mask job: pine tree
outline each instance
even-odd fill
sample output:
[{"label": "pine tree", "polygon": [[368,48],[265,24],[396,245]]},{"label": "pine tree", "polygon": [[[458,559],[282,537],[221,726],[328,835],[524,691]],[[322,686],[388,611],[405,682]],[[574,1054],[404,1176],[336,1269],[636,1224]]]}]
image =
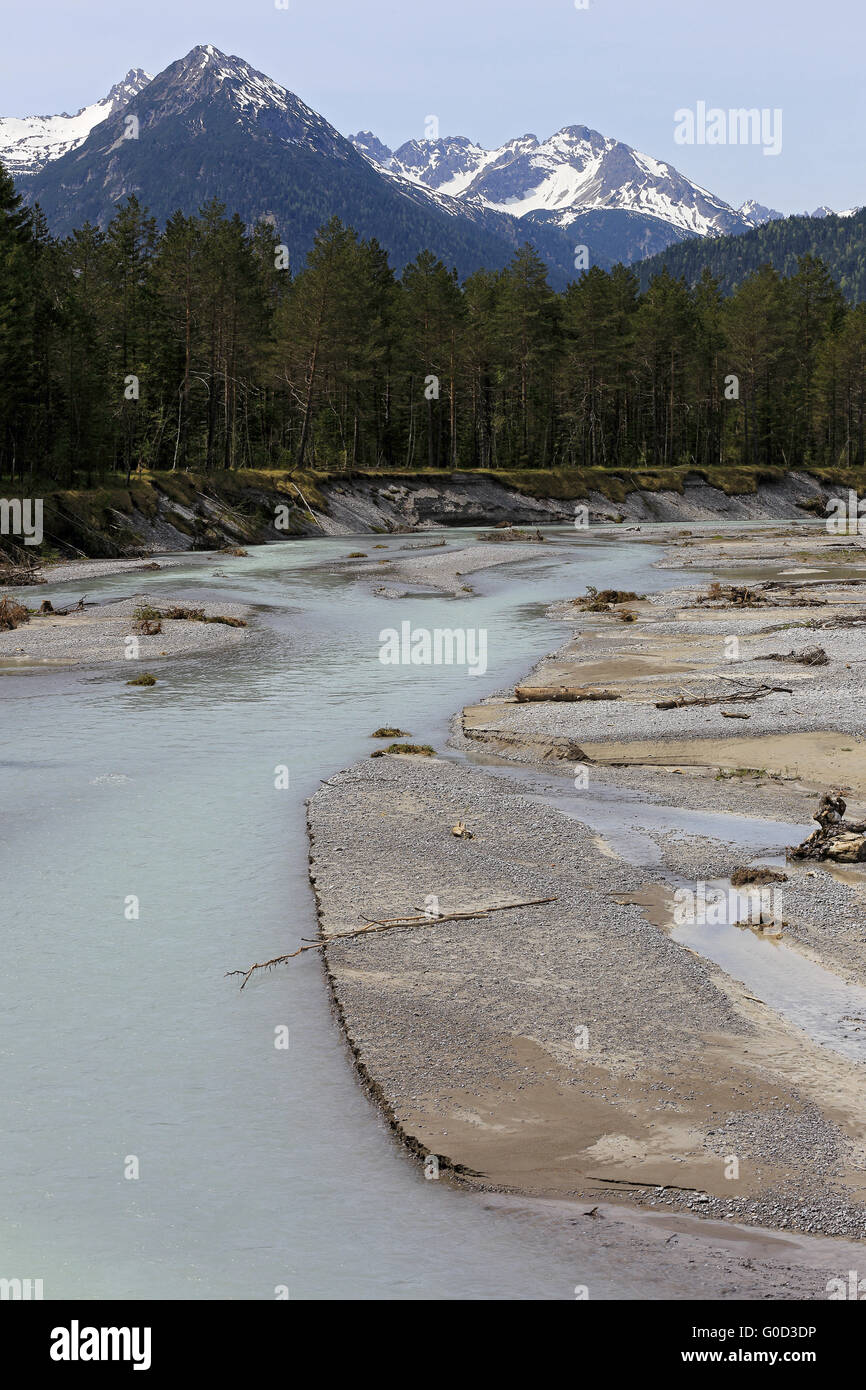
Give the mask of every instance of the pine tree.
[{"label": "pine tree", "polygon": [[0,382],[0,476],[7,472],[12,479],[21,474],[25,462],[20,456],[20,423],[34,387],[33,305],[37,290],[35,270],[38,244],[34,234],[32,213],[25,208],[9,173],[0,164]]},{"label": "pine tree", "polygon": [[450,271],[429,252],[424,251],[405,270],[402,278],[401,315],[403,361],[410,443],[407,463],[412,466],[417,415],[422,414],[426,439],[426,466],[431,469],[455,465],[457,454],[457,372],[464,308],[455,270]]}]

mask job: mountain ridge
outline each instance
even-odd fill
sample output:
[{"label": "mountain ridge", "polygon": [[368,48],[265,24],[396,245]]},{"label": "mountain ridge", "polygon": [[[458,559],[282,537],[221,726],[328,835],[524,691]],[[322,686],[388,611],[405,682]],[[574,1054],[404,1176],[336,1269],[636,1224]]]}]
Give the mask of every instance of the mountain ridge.
[{"label": "mountain ridge", "polygon": [[[463,276],[480,267],[501,268],[524,241],[531,242],[558,288],[586,267],[640,262],[682,242],[745,234],[783,216],[751,199],[736,209],[666,164],[583,125],[566,126],[543,140],[528,132],[490,151],[463,136],[408,141],[392,151],[369,130],[346,136],[279,82],[210,44],[197,46],[154,77],[135,68],[100,101],[70,117],[0,118],[0,160],[7,162],[28,202],[39,201],[53,230],[65,236],[87,219],[104,228],[118,202],[133,192],[160,222],[179,208],[189,214],[214,197],[250,225],[263,218],[280,228],[294,262],[310,250],[317,227],[333,216],[380,240],[401,268],[426,246]],[[135,139],[129,139],[124,115],[136,116]]]},{"label": "mountain ridge", "polygon": [[0,160],[17,180],[34,177],[47,164],[83,143],[96,125],[121,109],[153,79],[141,67],[128,70],[125,77],[111,87],[104,97],[80,109],[71,115],[66,112],[48,116],[0,117]]},{"label": "mountain ridge", "polygon": [[[237,56],[224,54],[212,45],[199,45],[158,74],[122,108],[95,126],[82,143],[51,162],[21,187],[28,203],[39,202],[55,235],[69,235],[86,220],[104,228],[120,200],[134,194],[161,224],[177,210],[190,214],[214,198],[252,227],[258,220],[270,220],[289,249],[291,264],[298,264],[312,247],[318,227],[335,216],[366,238],[377,237],[401,269],[426,247],[465,276],[480,267],[502,268],[527,237],[515,219],[452,200],[416,185],[402,184],[381,172],[318,113],[290,91]],[[558,229],[539,227],[532,238],[555,284],[563,285],[569,277],[573,251]]]},{"label": "mountain ridge", "polygon": [[529,132],[490,150],[461,135],[409,141],[391,151],[369,130],[349,137],[364,154],[385,169],[459,199],[477,198],[487,207],[521,216],[543,213],[565,230],[583,213],[590,211],[627,211],[656,217],[686,235],[716,235],[747,229],[759,214],[774,215],[754,200],[739,211],[668,164],[584,125],[577,124],[563,127],[544,140]]}]

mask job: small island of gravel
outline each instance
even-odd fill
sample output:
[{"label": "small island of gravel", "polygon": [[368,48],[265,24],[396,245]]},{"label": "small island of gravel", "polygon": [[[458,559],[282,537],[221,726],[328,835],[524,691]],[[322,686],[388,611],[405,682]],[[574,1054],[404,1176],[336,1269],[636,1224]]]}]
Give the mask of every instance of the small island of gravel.
[{"label": "small island of gravel", "polygon": [[[750,540],[690,539],[669,548],[666,566],[684,559],[707,574],[689,586],[622,602],[557,604],[550,615],[573,624],[574,636],[527,677],[526,686],[571,690],[561,701],[505,694],[466,708],[455,724],[454,743],[468,761],[391,756],[358,765],[331,779],[310,802],[311,871],[323,940],[357,928],[362,916],[382,921],[429,908],[429,923],[328,943],[323,953],[334,1002],[363,1079],[408,1148],[462,1184],[533,1197],[619,1201],[812,1235],[866,1236],[866,1102],[862,1085],[866,1028],[866,866],[785,861],[785,846],[805,837],[820,794],[841,789],[855,818],[866,815],[866,745],[861,734],[866,696],[866,610],[860,545],[782,529]],[[735,869],[766,864],[783,884],[775,919],[727,923],[728,935],[790,962],[791,998],[784,977],[763,991],[714,959],[712,948],[676,928],[675,885],[728,884]],[[628,836],[608,835],[593,806],[607,796],[628,800],[634,831],[654,852],[628,853]],[[473,755],[542,773],[567,793],[545,805],[534,786],[471,765]],[[852,1011],[822,1026],[822,990],[832,1003],[837,987],[851,991]],[[795,993],[800,971],[812,969],[818,1008],[810,1013]]]}]

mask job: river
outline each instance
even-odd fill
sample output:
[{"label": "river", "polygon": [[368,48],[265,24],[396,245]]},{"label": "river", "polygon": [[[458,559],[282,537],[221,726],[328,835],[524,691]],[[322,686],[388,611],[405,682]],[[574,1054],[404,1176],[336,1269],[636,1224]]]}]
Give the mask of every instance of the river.
[{"label": "river", "polygon": [[[576,1251],[569,1221],[543,1220],[425,1178],[400,1148],[358,1085],[329,1004],[318,953],[311,952],[239,990],[224,972],[291,950],[317,927],[307,872],[305,802],[323,778],[369,754],[373,729],[391,723],[445,752],[449,717],[462,705],[514,681],[568,632],[544,617],[546,604],[594,585],[646,591],[683,582],[675,572],[651,569],[659,551],[638,541],[557,529],[536,559],[476,573],[460,604],[435,594],[390,601],[328,566],[358,548],[357,537],[304,540],[254,549],[246,559],[194,555],[181,568],[46,587],[38,597],[102,599],[141,591],[204,600],[215,596],[256,605],[259,634],[239,652],[163,663],[153,690],[126,689],[127,670],[29,670],[0,677],[5,740],[0,766],[0,873],[5,959],[0,1048],[2,1060],[2,1276],[43,1278],[46,1298],[272,1299],[284,1287],[292,1299],[564,1299],[591,1274],[596,1297],[642,1296],[646,1274]],[[407,619],[415,625],[487,628],[489,666],[482,678],[456,668],[381,665],[378,632]],[[406,537],[390,537],[363,541],[368,554],[384,557],[405,545]],[[475,532],[440,532],[452,548],[473,543]],[[279,764],[290,769],[289,790],[274,787]],[[275,1048],[275,1028],[289,1028],[289,1049]]]}]

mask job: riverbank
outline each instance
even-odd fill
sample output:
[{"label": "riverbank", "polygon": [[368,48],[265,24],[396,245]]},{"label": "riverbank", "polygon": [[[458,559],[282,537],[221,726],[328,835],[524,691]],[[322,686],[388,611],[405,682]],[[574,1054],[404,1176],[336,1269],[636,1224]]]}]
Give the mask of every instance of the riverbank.
[{"label": "riverbank", "polygon": [[[89,488],[64,489],[30,480],[26,492],[42,500],[44,537],[39,553],[50,557],[124,559],[280,542],[293,537],[390,534],[463,526],[583,524],[629,524],[724,520],[795,520],[823,514],[828,495],[845,496],[858,479],[845,473],[785,474],[781,470],[733,467],[697,472],[682,466],[667,468],[571,468],[563,470],[416,472],[300,472],[288,470],[242,470],[204,474],[174,472],[119,476]],[[16,564],[32,564],[35,550],[19,545]],[[20,485],[9,484],[4,495],[15,497]]]},{"label": "riverbank", "polygon": [[[471,1185],[538,1196],[598,1199],[602,1193],[735,1221],[839,1237],[866,1234],[863,1073],[866,1051],[866,880],[857,865],[784,864],[784,847],[804,837],[819,791],[845,786],[854,816],[866,791],[862,729],[866,628],[846,625],[862,608],[855,573],[828,578],[831,554],[822,535],[779,537],[778,572],[797,546],[799,575],[765,574],[745,603],[703,584],[595,610],[561,604],[551,615],[575,622],[574,637],[537,667],[525,685],[568,686],[618,697],[565,703],[499,697],[465,709],[455,737],[463,752],[540,770],[560,788],[559,809],[538,799],[540,790],[452,761],[388,756],[335,777],[310,803],[311,866],[324,936],[359,926],[359,915],[389,919],[437,900],[442,913],[553,896],[554,902],[329,944],[325,955],[332,994],[362,1075],[407,1145]],[[675,887],[728,882],[733,868],[767,862],[786,874],[777,923],[728,924],[712,944],[675,926]],[[603,798],[628,797],[634,835],[606,837]],[[815,1022],[809,991],[826,992],[832,1027]],[[827,664],[809,665],[795,659],[819,644]],[[702,560],[710,570],[725,543],[715,539]],[[743,939],[782,962],[743,953]],[[751,970],[767,987],[742,982]],[[452,834],[462,822],[473,838]]]}]

